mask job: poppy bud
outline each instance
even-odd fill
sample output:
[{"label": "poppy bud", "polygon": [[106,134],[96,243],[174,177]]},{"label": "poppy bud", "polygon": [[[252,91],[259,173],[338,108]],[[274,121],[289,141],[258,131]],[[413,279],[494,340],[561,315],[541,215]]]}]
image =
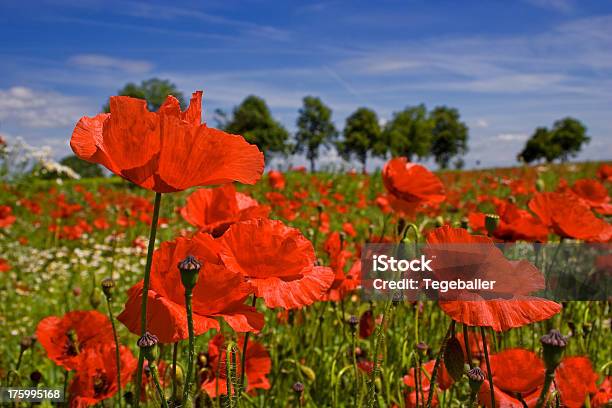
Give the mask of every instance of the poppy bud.
[{"label": "poppy bud", "polygon": [[158,340],[157,336],[152,334],[147,331],[137,342],[137,346],[142,349],[145,357],[149,362],[153,361],[157,358],[159,353],[157,348]]},{"label": "poppy bud", "polygon": [[36,370],[30,374],[30,379],[32,383],[33,386],[35,387],[39,384],[42,379],[42,375],[40,371]]},{"label": "poppy bud", "polygon": [[359,328],[359,334],[360,338],[366,338],[370,337],[373,333],[375,328],[375,323],[374,316],[372,310],[366,310],[362,315],[360,319]]},{"label": "poppy bud", "polygon": [[127,405],[133,405],[134,399],[134,394],[130,391],[126,392],[125,392],[123,397]]},{"label": "poppy bud", "polygon": [[468,229],[469,225],[469,219],[466,217],[462,217],[460,221],[460,227],[464,229]]},{"label": "poppy bud", "polygon": [[418,342],[415,347],[420,356],[423,357],[427,354],[428,348],[429,348],[427,344],[423,342]]},{"label": "poppy bud", "polygon": [[356,316],[352,315],[348,320],[347,323],[349,324],[351,331],[352,334],[354,334],[356,330],[356,328],[359,322],[359,320]]},{"label": "poppy bud", "polygon": [[541,337],[540,341],[543,346],[543,356],[545,364],[548,370],[554,370],[559,364],[561,360],[563,352],[567,344],[567,338],[561,334],[558,330],[552,329],[549,333]]},{"label": "poppy bud", "polygon": [[496,230],[499,223],[500,218],[498,215],[494,214],[486,214],[485,217],[485,227],[489,235],[493,235],[494,231]]},{"label": "poppy bud", "polygon": [[479,391],[481,386],[485,379],[485,375],[483,371],[478,367],[474,367],[467,372],[467,375],[469,380],[469,384],[472,394],[476,395]]},{"label": "poppy bud", "polygon": [[300,382],[297,382],[293,384],[292,389],[297,395],[298,393],[298,398],[303,392],[305,387],[303,386],[305,385]]},{"label": "poppy bud", "polygon": [[403,300],[403,295],[401,291],[395,291],[392,296],[392,305],[394,306],[398,306]]},{"label": "poppy bud", "polygon": [[98,288],[93,288],[92,292],[90,294],[89,298],[89,302],[91,306],[93,309],[97,309],[100,304],[102,300],[101,299],[100,292]]},{"label": "poppy bud", "polygon": [[20,347],[22,351],[24,351],[30,348],[34,345],[36,341],[36,337],[34,336],[26,336],[21,339],[20,343]]},{"label": "poppy bud", "polygon": [[182,261],[178,265],[179,271],[180,269],[182,283],[185,288],[186,289],[190,290],[194,288],[197,282],[199,272],[201,268],[201,265],[194,256],[189,255]]},{"label": "poppy bud", "polygon": [[539,192],[544,192],[546,188],[546,185],[543,179],[539,178],[538,178],[535,183],[536,189]]},{"label": "poppy bud", "polygon": [[305,377],[311,381],[313,381],[316,379],[316,375],[315,373],[310,367],[300,364],[300,367],[299,367],[302,373]]},{"label": "poppy bud", "polygon": [[80,296],[80,295],[82,291],[80,287],[74,287],[72,290],[73,295],[76,297]]},{"label": "poppy bud", "polygon": [[114,280],[111,278],[106,278],[101,281],[101,285],[103,292],[106,297],[109,301],[112,297],[112,289],[114,288],[115,284]]}]

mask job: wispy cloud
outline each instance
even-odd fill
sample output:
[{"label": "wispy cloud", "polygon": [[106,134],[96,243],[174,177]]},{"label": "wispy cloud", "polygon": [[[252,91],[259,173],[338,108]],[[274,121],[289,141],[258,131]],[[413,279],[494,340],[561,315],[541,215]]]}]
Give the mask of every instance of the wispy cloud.
[{"label": "wispy cloud", "polygon": [[109,69],[114,70],[116,69],[130,73],[142,74],[150,72],[154,65],[148,61],[123,58],[115,58],[110,56],[97,54],[81,54],[70,57],[67,63],[82,67],[98,69]]},{"label": "wispy cloud", "polygon": [[569,0],[525,0],[529,3],[537,7],[548,9],[559,12],[566,13],[573,11],[574,7],[573,1]]},{"label": "wispy cloud", "polygon": [[26,128],[59,128],[74,125],[83,111],[83,102],[78,98],[68,96],[52,92],[37,91],[30,88],[16,86],[6,89],[0,89],[0,120]]}]

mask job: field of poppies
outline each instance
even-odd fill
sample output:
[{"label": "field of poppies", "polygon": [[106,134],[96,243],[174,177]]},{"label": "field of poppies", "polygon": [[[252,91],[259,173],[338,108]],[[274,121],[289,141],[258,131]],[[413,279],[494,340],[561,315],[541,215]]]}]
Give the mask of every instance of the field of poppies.
[{"label": "field of poppies", "polygon": [[[361,252],[365,243],[476,244],[493,254],[496,242],[579,242],[607,244],[612,240],[611,207],[612,165],[606,162],[436,173],[403,158],[390,159],[380,173],[307,173],[303,168],[264,172],[264,155],[243,139],[201,124],[201,93],[195,93],[185,113],[171,96],[156,114],[147,111],[143,101],[126,97],[111,97],[110,113],[79,120],[70,143],[79,158],[104,165],[115,177],[75,181],[31,180],[0,185],[0,323],[0,380],[3,387],[64,389],[67,406],[226,407],[594,407],[610,407],[612,359],[610,301],[555,301],[528,295],[543,285],[542,271],[554,264],[512,265],[518,278],[528,268],[530,276],[522,295],[489,300],[451,301],[367,301],[361,291]],[[610,276],[610,256],[600,258],[595,272]]]}]

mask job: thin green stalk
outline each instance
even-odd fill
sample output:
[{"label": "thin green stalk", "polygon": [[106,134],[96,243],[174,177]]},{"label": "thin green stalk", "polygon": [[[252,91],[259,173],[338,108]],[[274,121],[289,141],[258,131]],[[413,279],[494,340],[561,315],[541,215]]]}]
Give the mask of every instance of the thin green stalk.
[{"label": "thin green stalk", "polygon": [[155,362],[151,360],[150,362],[149,360],[149,370],[157,391],[160,397],[162,405],[162,407],[167,408],[168,408],[168,406],[163,389],[159,381],[157,366]]},{"label": "thin green stalk", "polygon": [[361,381],[360,380],[359,371],[357,363],[355,350],[356,348],[356,330],[353,329],[352,332],[351,353],[355,379],[355,387],[354,398],[355,396],[354,406],[357,407],[361,387],[360,385]]},{"label": "thin green stalk", "polygon": [[481,326],[481,334],[483,345],[486,364],[491,397],[491,408],[495,408],[495,403],[494,388],[492,375],[492,371],[490,365],[486,336],[485,328]]},{"label": "thin green stalk", "polygon": [[[149,284],[153,253],[154,249],[161,201],[161,193],[156,192],[154,204],[153,216],[150,229],[150,233],[147,253],[147,257],[143,282],[141,310],[141,335],[145,334],[147,327],[147,308]],[[140,401],[142,377],[144,362],[144,354],[140,348],[139,355],[136,384],[135,407],[138,408]]]},{"label": "thin green stalk", "polygon": [[545,375],[545,379],[543,387],[536,403],[535,408],[540,408],[544,406],[548,392],[553,381],[554,377],[555,369],[547,369]]},{"label": "thin green stalk", "polygon": [[[247,352],[247,348],[250,335],[250,332],[246,332],[241,356],[241,362],[240,385],[240,394],[245,390],[246,356]],[[253,294],[252,298],[252,302],[251,306],[254,307],[256,306],[257,297]]]},{"label": "thin green stalk", "polygon": [[177,383],[176,385],[177,380],[176,378],[177,364],[178,346],[178,342],[173,343],[172,365],[172,380],[173,378],[172,385],[172,398],[173,404],[176,403]]},{"label": "thin green stalk", "polygon": [[192,289],[186,288],[185,291],[185,303],[187,316],[189,340],[187,371],[185,375],[185,381],[182,401],[183,405],[186,405],[188,401],[188,397],[190,392],[195,350],[195,337],[193,324],[192,307]]},{"label": "thin green stalk", "polygon": [[451,322],[446,333],[439,351],[436,358],[430,381],[430,387],[427,400],[427,408],[431,408],[432,401],[436,386],[436,382],[437,374],[442,356],[444,354],[447,342],[450,337],[451,333],[454,332],[455,325],[455,321],[451,319]]},{"label": "thin green stalk", "polygon": [[109,318],[111,322],[114,339],[115,345],[116,364],[117,376],[117,388],[118,404],[120,408],[122,405],[121,382],[121,369],[120,350],[120,346],[119,342],[115,323],[114,318],[111,307],[110,296],[105,296],[106,300]]},{"label": "thin green stalk", "polygon": [[470,369],[471,369],[472,362],[471,351],[469,341],[469,333],[468,328],[466,324],[462,324],[464,343],[464,344],[466,352],[467,362]]}]

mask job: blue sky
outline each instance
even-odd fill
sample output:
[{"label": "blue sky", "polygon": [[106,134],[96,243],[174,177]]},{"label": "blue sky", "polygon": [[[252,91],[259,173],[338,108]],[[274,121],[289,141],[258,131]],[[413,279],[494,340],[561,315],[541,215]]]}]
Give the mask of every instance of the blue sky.
[{"label": "blue sky", "polygon": [[[215,0],[184,2],[64,0],[29,2],[7,0],[0,4],[0,133],[10,138],[20,136],[33,145],[50,145],[58,158],[68,153],[71,130],[80,116],[97,114],[107,98],[128,82],[157,77],[173,80],[186,95],[199,88],[205,91],[205,119],[211,122],[215,108],[230,109],[250,93],[265,97],[275,116],[292,131],[303,95],[318,95],[332,108],[338,127],[359,106],[376,109],[382,121],[389,119],[394,111],[423,102],[430,108],[441,104],[457,107],[470,129],[470,151],[465,160],[470,168],[479,160],[482,166],[512,165],[525,140],[536,126],[551,126],[553,121],[570,114],[586,123],[593,140],[578,158],[584,160],[612,159],[612,2],[557,0],[475,1],[247,1]],[[322,163],[338,161],[334,152],[323,154]]]}]

